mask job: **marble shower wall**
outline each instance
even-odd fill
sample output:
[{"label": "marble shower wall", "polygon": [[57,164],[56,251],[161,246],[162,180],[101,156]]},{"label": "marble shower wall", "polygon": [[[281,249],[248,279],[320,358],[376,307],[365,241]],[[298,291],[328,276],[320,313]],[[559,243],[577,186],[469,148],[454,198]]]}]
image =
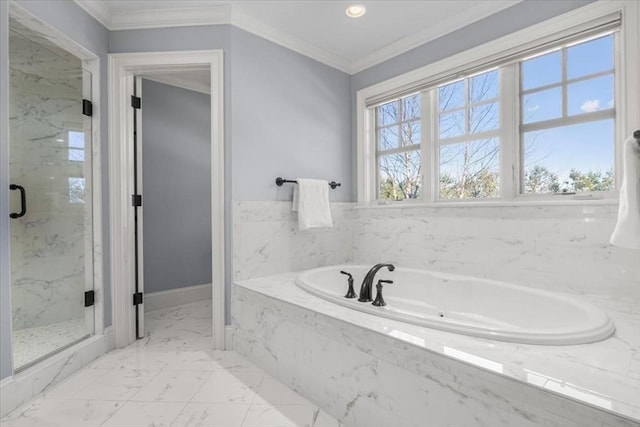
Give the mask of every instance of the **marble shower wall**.
[{"label": "marble shower wall", "polygon": [[[85,236],[90,237],[89,206],[81,202],[90,199],[89,191],[73,186],[86,178],[84,157],[88,161],[91,156],[80,147],[75,150],[69,149],[73,136],[70,132],[83,132],[83,118],[81,114],[82,86],[82,68],[80,60],[52,45],[44,39],[33,42],[31,31],[12,21],[10,36],[10,88],[9,104],[10,114],[10,182],[21,185],[27,190],[27,216],[11,220],[11,257],[13,328],[17,330],[45,325],[84,317],[83,296],[85,280]],[[11,191],[11,211],[18,211],[20,206],[17,191]]]},{"label": "marble shower wall", "polygon": [[233,273],[234,281],[293,271],[298,271],[321,266],[350,262],[353,240],[351,219],[353,203],[331,203],[331,209],[334,226],[329,229],[315,229],[303,231],[298,231],[297,213],[291,211],[291,202],[251,201],[233,201]]},{"label": "marble shower wall", "polygon": [[614,298],[639,300],[640,264],[637,251],[615,248],[608,243],[617,215],[617,205],[597,205],[549,206],[453,207],[428,207],[360,209],[355,208],[353,213],[354,235],[353,262],[369,264],[384,261],[395,262],[403,266],[461,273],[507,281],[537,288],[576,294],[606,295]]}]

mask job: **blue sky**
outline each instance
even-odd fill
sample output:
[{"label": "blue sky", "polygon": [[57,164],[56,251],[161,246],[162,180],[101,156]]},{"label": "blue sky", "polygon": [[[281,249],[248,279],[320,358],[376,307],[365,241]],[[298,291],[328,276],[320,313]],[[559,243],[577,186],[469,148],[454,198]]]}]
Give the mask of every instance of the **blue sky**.
[{"label": "blue sky", "polygon": [[[584,171],[594,171],[607,172],[613,165],[614,121],[610,119],[527,133],[522,141],[525,152],[525,168],[538,164],[544,165],[560,175],[560,182],[564,181],[572,168]],[[576,116],[591,112],[611,109],[614,105],[614,74],[603,75],[567,85],[567,112],[569,116]],[[613,35],[608,35],[591,41],[568,47],[566,51],[567,59],[567,79],[573,79],[613,69]],[[562,73],[562,52],[558,50],[524,62],[522,66],[522,82],[523,90],[528,90],[543,86],[560,82]],[[562,117],[562,87],[554,88],[524,95],[522,115],[524,124]]]}]

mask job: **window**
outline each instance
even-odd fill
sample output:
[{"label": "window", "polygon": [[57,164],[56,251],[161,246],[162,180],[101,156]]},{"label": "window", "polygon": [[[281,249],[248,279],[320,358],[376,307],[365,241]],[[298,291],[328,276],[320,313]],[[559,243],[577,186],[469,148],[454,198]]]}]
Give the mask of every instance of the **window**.
[{"label": "window", "polygon": [[[554,43],[546,39],[537,46],[532,40],[519,51],[515,47],[501,58],[498,51],[490,62],[479,55],[464,72],[463,57],[455,57],[459,67],[432,66],[434,73],[412,83],[403,76],[396,78],[399,96],[393,97],[392,83],[385,82],[358,92],[359,111],[366,112],[365,120],[359,122],[359,146],[365,143],[371,148],[358,151],[368,154],[359,161],[359,179],[366,178],[359,188],[359,199],[387,201],[414,200],[425,201],[542,199],[574,194],[584,197],[614,197],[616,187],[615,164],[615,145],[622,128],[616,85],[623,71],[629,72],[630,60],[625,70],[619,70],[620,13],[601,17],[591,28],[583,21],[579,31],[572,34],[569,28]],[[627,51],[634,51],[634,43],[626,43]],[[455,77],[446,78],[447,71]]]},{"label": "window", "polygon": [[610,191],[614,189],[615,98],[614,93],[615,62],[614,57],[614,34],[609,34],[558,48],[553,51],[520,62],[520,90],[521,174],[521,194],[574,193],[600,191]]},{"label": "window", "polygon": [[379,106],[376,110],[376,126],[378,178],[378,198],[385,200],[417,199],[421,193],[421,161],[420,140],[421,134],[420,97],[418,93]]},{"label": "window", "polygon": [[496,69],[440,86],[434,91],[437,97],[437,130],[435,140],[438,162],[439,182],[438,199],[456,199],[499,196],[500,108],[498,70]]}]

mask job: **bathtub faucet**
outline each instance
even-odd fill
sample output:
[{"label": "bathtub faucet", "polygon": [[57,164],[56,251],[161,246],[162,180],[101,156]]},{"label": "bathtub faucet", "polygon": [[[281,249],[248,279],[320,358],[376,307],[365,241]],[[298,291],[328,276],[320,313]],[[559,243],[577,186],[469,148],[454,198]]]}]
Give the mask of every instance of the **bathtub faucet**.
[{"label": "bathtub faucet", "polygon": [[374,278],[377,272],[382,268],[387,267],[389,271],[395,271],[395,266],[391,264],[385,263],[379,263],[372,267],[366,275],[362,283],[359,295],[358,301],[363,302],[369,302],[373,301],[372,296],[372,289]]}]

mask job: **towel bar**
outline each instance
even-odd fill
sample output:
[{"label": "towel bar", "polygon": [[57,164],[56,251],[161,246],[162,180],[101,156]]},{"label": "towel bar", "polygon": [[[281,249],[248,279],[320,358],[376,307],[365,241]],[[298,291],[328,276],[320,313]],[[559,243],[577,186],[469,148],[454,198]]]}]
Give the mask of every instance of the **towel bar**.
[{"label": "towel bar", "polygon": [[[281,177],[277,177],[275,181],[275,182],[277,186],[281,186],[285,183],[297,183],[297,181],[295,180],[291,180],[285,179]],[[342,185],[341,184],[334,181],[332,181],[327,184],[332,188],[330,189],[334,189]]]}]

